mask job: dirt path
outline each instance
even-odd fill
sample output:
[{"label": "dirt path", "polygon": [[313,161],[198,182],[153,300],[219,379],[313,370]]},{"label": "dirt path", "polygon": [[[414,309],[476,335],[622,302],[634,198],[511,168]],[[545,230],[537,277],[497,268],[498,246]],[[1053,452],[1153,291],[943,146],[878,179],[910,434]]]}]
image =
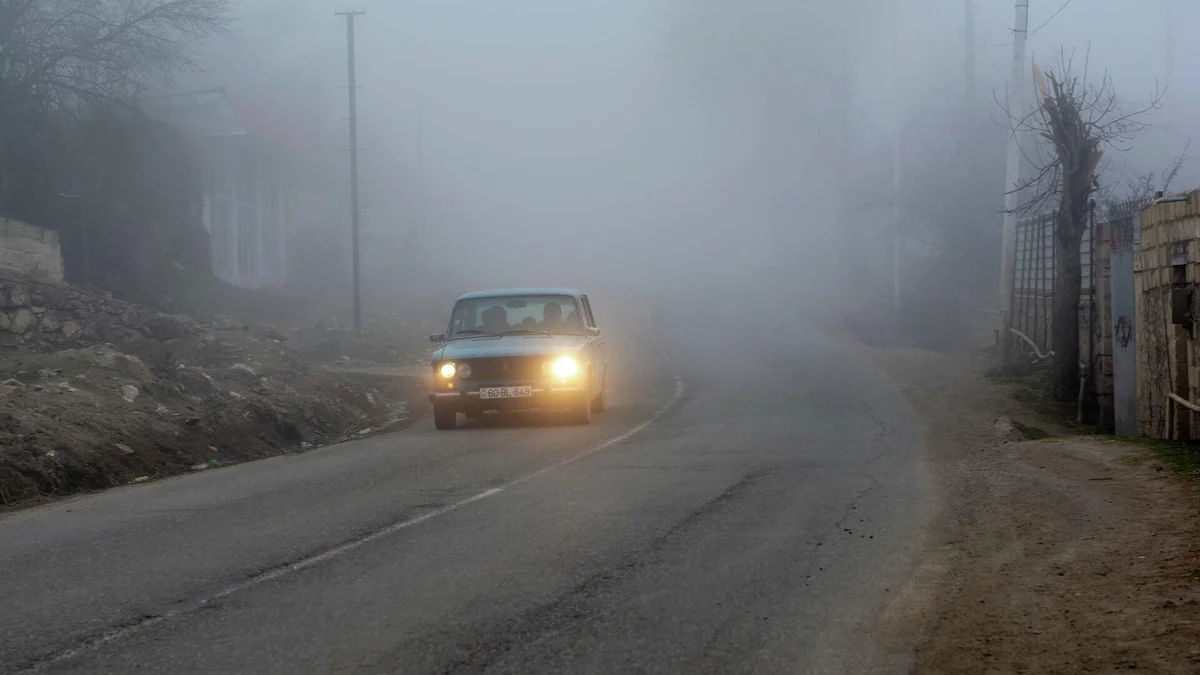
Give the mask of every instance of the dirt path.
[{"label": "dirt path", "polygon": [[1053,432],[1060,431],[1014,402],[1008,388],[984,378],[988,360],[981,356],[949,356],[905,349],[861,348],[902,387],[926,421],[930,464],[937,478],[941,508],[922,560],[883,618],[881,671],[908,670],[918,673],[1108,673],[1113,672],[1200,673],[1200,502],[1193,484],[1182,479],[1148,447],[1092,437],[1060,437],[1029,441],[996,420],[1002,416]]}]

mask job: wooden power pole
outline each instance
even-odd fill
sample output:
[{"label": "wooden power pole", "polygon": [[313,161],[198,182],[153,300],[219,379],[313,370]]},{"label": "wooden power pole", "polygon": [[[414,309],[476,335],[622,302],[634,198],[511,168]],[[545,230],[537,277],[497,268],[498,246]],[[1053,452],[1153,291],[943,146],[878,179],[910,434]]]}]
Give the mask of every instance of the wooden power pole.
[{"label": "wooden power pole", "polygon": [[1011,75],[1008,85],[1008,114],[1010,118],[1010,128],[1004,189],[1005,193],[1002,238],[1001,303],[1000,340],[1001,359],[1006,362],[1009,357],[1012,336],[1010,328],[1012,320],[1015,274],[1015,259],[1018,194],[1016,187],[1019,180],[1021,155],[1018,141],[1017,122],[1025,113],[1025,47],[1028,28],[1028,14],[1029,0],[1015,0],[1015,16],[1013,30],[1013,59]]}]

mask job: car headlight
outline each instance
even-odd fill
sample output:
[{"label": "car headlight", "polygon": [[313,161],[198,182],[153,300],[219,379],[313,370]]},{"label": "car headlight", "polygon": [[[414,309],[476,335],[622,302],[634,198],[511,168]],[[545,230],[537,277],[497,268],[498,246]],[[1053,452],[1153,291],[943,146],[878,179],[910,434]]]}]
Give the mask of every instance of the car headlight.
[{"label": "car headlight", "polygon": [[556,377],[563,379],[575,377],[579,371],[579,365],[576,359],[564,356],[557,359],[552,362],[550,368],[550,372]]},{"label": "car headlight", "polygon": [[442,364],[439,368],[439,374],[446,379],[450,379],[454,377],[457,372],[456,364],[449,362]]},{"label": "car headlight", "polygon": [[470,377],[472,370],[470,365],[466,363],[462,364],[457,364],[457,375],[459,378],[466,379]]}]

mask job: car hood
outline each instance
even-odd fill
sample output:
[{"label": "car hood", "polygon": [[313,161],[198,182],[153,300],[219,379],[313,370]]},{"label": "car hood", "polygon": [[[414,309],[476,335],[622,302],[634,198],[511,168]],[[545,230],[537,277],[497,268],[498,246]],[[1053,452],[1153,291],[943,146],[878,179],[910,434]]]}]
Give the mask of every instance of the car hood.
[{"label": "car hood", "polygon": [[539,335],[517,335],[514,336],[466,338],[451,341],[438,348],[432,355],[433,362],[471,358],[532,356],[576,353],[586,342],[585,337],[560,335],[549,336]]}]

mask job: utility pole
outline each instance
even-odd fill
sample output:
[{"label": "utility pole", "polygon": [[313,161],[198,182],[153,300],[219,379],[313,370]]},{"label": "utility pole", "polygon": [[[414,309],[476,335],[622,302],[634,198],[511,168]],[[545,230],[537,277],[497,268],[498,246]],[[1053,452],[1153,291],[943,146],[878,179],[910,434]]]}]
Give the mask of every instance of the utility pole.
[{"label": "utility pole", "polygon": [[892,225],[893,235],[892,239],[893,275],[892,283],[893,287],[893,308],[896,313],[896,320],[899,321],[902,297],[902,279],[901,268],[902,262],[901,209],[900,204],[901,132],[899,123],[893,140],[892,157]]},{"label": "utility pole", "polygon": [[904,123],[903,111],[904,107],[903,94],[906,90],[900,83],[903,76],[898,65],[900,60],[898,26],[902,24],[898,15],[890,32],[891,52],[891,73],[895,126],[892,146],[891,197],[892,263],[893,308],[895,327],[899,329],[902,294],[902,250],[900,192],[901,146],[901,136]]},{"label": "utility pole", "polygon": [[366,14],[362,11],[343,11],[334,14],[346,17],[348,62],[350,170],[352,246],[353,300],[353,324],[355,333],[361,333],[362,324],[361,309],[360,229],[359,188],[358,174],[357,93],[356,78],[354,22],[356,16]]},{"label": "utility pole", "polygon": [[1005,192],[1002,243],[1000,348],[1002,360],[1008,360],[1012,336],[1010,329],[1013,305],[1013,286],[1015,279],[1015,254],[1018,196],[1015,187],[1019,179],[1021,157],[1017,133],[1017,121],[1024,116],[1025,72],[1025,48],[1028,26],[1028,0],[1016,0],[1013,33],[1013,62],[1009,85],[1008,100],[1010,123],[1005,182]]},{"label": "utility pole", "polygon": [[1167,0],[1166,24],[1165,29],[1165,96],[1173,96],[1173,88],[1175,84],[1176,51],[1177,37],[1177,0]]},{"label": "utility pole", "polygon": [[417,130],[418,134],[418,232],[415,261],[415,267],[419,278],[423,276],[425,259],[424,250],[428,240],[426,194],[424,162],[424,143],[423,104],[418,104]]},{"label": "utility pole", "polygon": [[964,0],[965,31],[964,38],[965,51],[964,56],[965,78],[964,88],[965,102],[965,110],[969,113],[973,110],[975,102],[976,58],[975,34],[976,34],[974,0]]}]

